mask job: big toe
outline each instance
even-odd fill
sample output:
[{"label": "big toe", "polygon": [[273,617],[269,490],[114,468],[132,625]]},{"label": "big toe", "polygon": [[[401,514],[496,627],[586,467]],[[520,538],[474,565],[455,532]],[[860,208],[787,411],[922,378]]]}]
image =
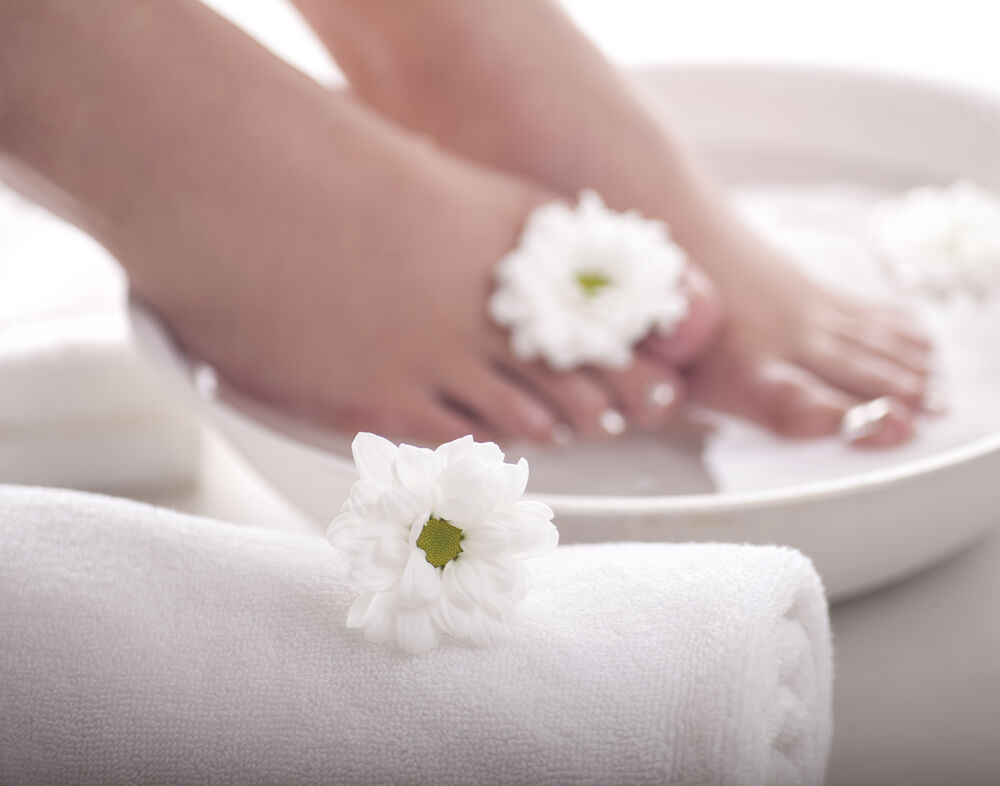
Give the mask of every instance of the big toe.
[{"label": "big toe", "polygon": [[717,374],[693,379],[692,390],[699,399],[710,405],[754,421],[782,436],[798,439],[840,435],[852,445],[868,447],[887,447],[900,444],[913,437],[913,411],[901,402],[888,397],[875,402],[865,402],[826,382],[822,378],[799,366],[783,361],[769,361],[755,366],[745,366],[729,378]]},{"label": "big toe", "polygon": [[644,343],[644,348],[657,357],[674,365],[688,365],[705,353],[715,337],[721,324],[722,310],[721,302],[717,289],[704,273],[691,265],[686,272],[682,281],[682,287],[689,304],[688,315],[672,332],[652,334]]},{"label": "big toe", "polygon": [[798,359],[801,364],[831,385],[865,401],[890,395],[914,409],[922,409],[929,398],[930,373],[927,365],[922,363],[922,358],[910,359],[903,346],[897,346],[895,352],[860,338],[847,339],[831,336],[811,343]]}]

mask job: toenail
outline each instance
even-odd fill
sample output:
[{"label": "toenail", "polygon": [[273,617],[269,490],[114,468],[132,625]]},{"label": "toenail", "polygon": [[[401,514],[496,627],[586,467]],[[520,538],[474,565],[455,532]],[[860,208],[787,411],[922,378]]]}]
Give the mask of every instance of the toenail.
[{"label": "toenail", "polygon": [[890,396],[886,396],[856,405],[845,412],[841,422],[840,436],[847,442],[852,443],[864,439],[880,431],[885,420],[893,410],[895,405],[895,399]]},{"label": "toenail", "polygon": [[552,441],[556,444],[561,445],[569,444],[573,438],[573,431],[569,425],[562,423],[557,423],[552,427],[550,432]]},{"label": "toenail", "polygon": [[603,411],[599,417],[599,423],[602,429],[609,435],[616,436],[623,434],[626,429],[627,422],[622,413],[616,409],[608,408]]},{"label": "toenail", "polygon": [[670,405],[676,398],[676,393],[674,388],[671,384],[661,381],[650,385],[646,393],[646,404],[649,409],[654,410],[664,409]]},{"label": "toenail", "polygon": [[947,411],[947,407],[944,396],[936,390],[927,390],[923,396],[921,404],[924,411],[932,415],[944,415]]},{"label": "toenail", "polygon": [[539,433],[543,433],[551,429],[553,418],[550,412],[542,406],[530,406],[523,409],[522,413],[525,423],[532,432]]}]

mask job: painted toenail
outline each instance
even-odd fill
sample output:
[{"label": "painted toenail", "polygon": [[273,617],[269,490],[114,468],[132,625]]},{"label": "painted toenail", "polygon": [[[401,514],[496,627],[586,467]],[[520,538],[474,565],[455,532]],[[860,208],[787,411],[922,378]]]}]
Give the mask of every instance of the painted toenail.
[{"label": "painted toenail", "polygon": [[851,407],[844,415],[841,422],[841,436],[847,443],[853,443],[870,436],[880,431],[885,420],[893,410],[895,406],[895,399],[889,395]]},{"label": "painted toenail", "polygon": [[562,423],[557,423],[552,428],[550,433],[553,442],[558,445],[567,445],[573,440],[573,431],[569,425]]},{"label": "painted toenail", "polygon": [[676,393],[673,386],[665,382],[659,382],[653,384],[647,389],[646,398],[647,407],[654,410],[663,409],[669,406],[676,398]]},{"label": "painted toenail", "polygon": [[523,414],[526,425],[535,433],[543,433],[551,428],[552,424],[553,418],[548,410],[540,406],[531,406],[524,409]]},{"label": "painted toenail", "polygon": [[944,396],[936,390],[929,390],[924,393],[921,404],[924,411],[932,415],[944,415],[947,411],[947,407]]},{"label": "painted toenail", "polygon": [[622,413],[616,409],[608,408],[603,411],[599,417],[599,423],[602,429],[609,435],[616,436],[623,434],[625,432],[627,424],[626,420]]}]

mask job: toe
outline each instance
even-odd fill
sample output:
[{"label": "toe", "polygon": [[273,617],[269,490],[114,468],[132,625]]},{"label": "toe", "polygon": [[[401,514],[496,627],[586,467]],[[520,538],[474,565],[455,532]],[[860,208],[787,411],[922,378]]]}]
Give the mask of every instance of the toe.
[{"label": "toe", "polygon": [[698,269],[692,266],[686,271],[682,286],[689,302],[689,312],[685,319],[669,334],[653,334],[644,343],[644,348],[657,357],[672,364],[688,364],[706,352],[716,334],[720,324],[722,311],[720,298],[714,284]]},{"label": "toe", "polygon": [[610,392],[631,425],[646,429],[653,429],[666,425],[681,405],[685,391],[685,384],[678,374],[658,361],[640,355],[626,371],[607,371],[595,372],[596,376]]},{"label": "toe", "polygon": [[833,336],[814,339],[796,359],[805,367],[827,383],[864,400],[874,399],[884,396],[894,396],[910,406],[919,408],[927,394],[928,375],[926,371],[915,371],[910,364],[898,358],[889,358],[873,350],[869,345],[856,342],[848,342]]},{"label": "toe", "polygon": [[828,385],[821,379],[802,368],[786,363],[778,363],[761,369],[754,382],[749,400],[755,411],[759,422],[781,435],[793,438],[810,438],[831,435],[839,432],[844,414],[852,407],[859,403],[857,399]]},{"label": "toe", "polygon": [[555,372],[540,364],[536,364],[502,367],[503,371],[513,379],[521,381],[535,391],[548,402],[556,415],[559,427],[555,431],[559,440],[568,436],[566,429],[574,435],[587,438],[598,438],[616,435],[624,429],[624,418],[608,389],[586,372],[563,373]]},{"label": "toe", "polygon": [[877,319],[867,320],[849,320],[836,331],[837,338],[848,344],[865,349],[881,356],[886,359],[903,365],[915,373],[926,375],[930,370],[933,352],[933,347],[926,335],[915,328],[911,329],[904,325]]},{"label": "toe", "polygon": [[[877,412],[863,411],[869,404],[830,385],[818,376],[799,366],[781,360],[761,361],[719,366],[705,375],[697,368],[690,382],[692,396],[709,405],[754,421],[782,436],[790,438],[814,438],[841,434],[849,444],[866,447],[885,447],[898,445],[913,436],[913,411],[899,402],[886,398],[887,405]],[[860,414],[858,418],[844,420],[849,412]]]},{"label": "toe", "polygon": [[850,332],[863,335],[870,329],[880,330],[891,337],[893,343],[905,345],[913,350],[925,353],[933,352],[933,343],[928,334],[910,314],[902,309],[882,304],[869,304],[857,312]]},{"label": "toe", "polygon": [[894,446],[910,440],[914,433],[913,411],[905,405],[892,397],[885,397],[860,404],[848,412],[842,422],[842,437],[852,446],[877,448]]},{"label": "toe", "polygon": [[477,371],[469,371],[464,375],[461,389],[443,391],[442,398],[448,402],[453,410],[458,410],[470,414],[472,419],[484,425],[491,432],[505,437],[526,439],[538,442],[551,442],[553,428],[558,422],[556,412],[546,401],[530,388],[490,368],[483,368]]},{"label": "toe", "polygon": [[801,367],[783,360],[752,356],[743,350],[711,356],[708,361],[695,367],[688,379],[690,398],[702,404],[753,421],[783,436],[797,438],[828,436],[839,432],[843,415],[860,401],[832,387]]},{"label": "toe", "polygon": [[470,412],[431,391],[415,391],[403,400],[387,401],[370,401],[364,412],[360,407],[356,411],[356,415],[347,420],[341,415],[337,420],[337,428],[343,430],[347,425],[349,431],[371,431],[394,441],[402,441],[414,444],[432,446],[470,434],[478,440],[492,440],[497,437]]}]

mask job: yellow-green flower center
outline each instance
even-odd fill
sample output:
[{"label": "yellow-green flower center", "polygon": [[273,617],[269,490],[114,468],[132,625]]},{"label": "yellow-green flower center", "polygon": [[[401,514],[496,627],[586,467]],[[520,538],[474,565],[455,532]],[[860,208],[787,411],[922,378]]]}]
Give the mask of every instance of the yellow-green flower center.
[{"label": "yellow-green flower center", "polygon": [[595,296],[604,288],[612,283],[611,279],[607,276],[597,271],[581,271],[576,274],[576,279],[581,288],[586,296],[591,297]]},{"label": "yellow-green flower center", "polygon": [[450,561],[456,558],[462,550],[461,545],[463,531],[446,520],[432,516],[425,524],[416,542],[417,546],[424,551],[428,562],[435,567],[442,567]]}]

